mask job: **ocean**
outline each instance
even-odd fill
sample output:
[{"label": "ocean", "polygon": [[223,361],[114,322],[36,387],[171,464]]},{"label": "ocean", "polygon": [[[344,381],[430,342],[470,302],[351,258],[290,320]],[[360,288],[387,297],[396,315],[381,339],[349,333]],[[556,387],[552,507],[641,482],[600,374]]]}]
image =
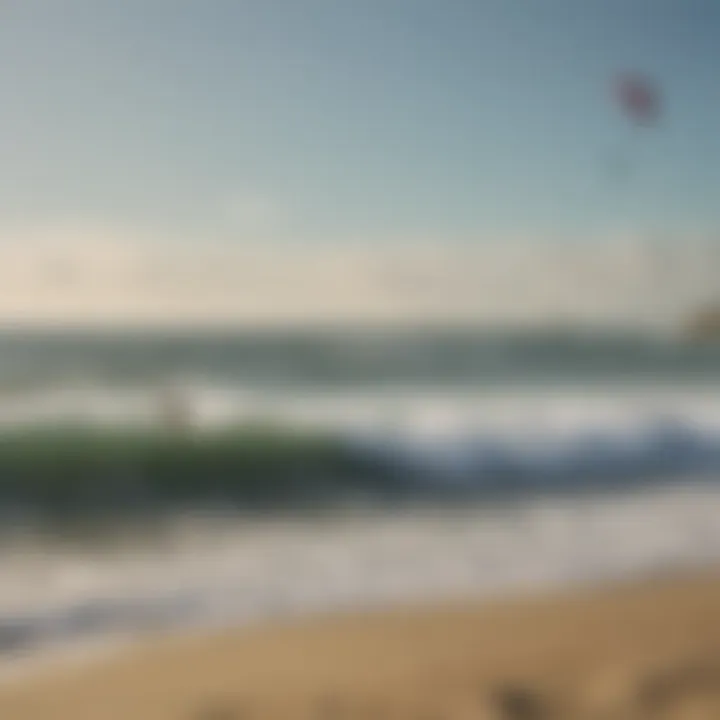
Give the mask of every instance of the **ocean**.
[{"label": "ocean", "polygon": [[[181,389],[199,429],[262,421],[330,436],[352,457],[361,459],[364,474],[349,492],[324,503],[310,477],[314,495],[305,504],[257,509],[243,503],[242,491],[229,501],[215,495],[212,504],[153,505],[153,512],[78,536],[57,535],[36,523],[6,496],[0,545],[0,646],[9,666],[60,649],[131,638],[139,634],[400,601],[418,601],[614,579],[698,566],[718,560],[720,545],[720,345],[686,345],[662,336],[624,333],[484,331],[469,329],[325,329],[201,333],[63,332],[5,332],[0,335],[0,422],[7,432],[34,425],[150,428],[159,390],[170,384]],[[384,480],[402,478],[402,498],[380,492]],[[216,467],[210,463],[197,480],[208,483]]]}]

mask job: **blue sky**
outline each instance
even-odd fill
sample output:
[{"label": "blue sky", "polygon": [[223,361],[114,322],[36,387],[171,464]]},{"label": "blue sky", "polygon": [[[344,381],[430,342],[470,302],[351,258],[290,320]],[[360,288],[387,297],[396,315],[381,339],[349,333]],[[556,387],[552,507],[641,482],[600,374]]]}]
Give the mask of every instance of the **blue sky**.
[{"label": "blue sky", "polygon": [[[517,236],[588,238],[626,226],[682,232],[720,229],[720,3],[713,0],[107,0],[5,0],[0,15],[0,223],[96,223],[193,238],[227,238],[240,242],[283,235],[302,240],[386,242],[393,237],[467,238],[496,243]],[[634,135],[609,97],[609,80],[624,67],[651,73],[663,86],[666,110],[660,127]],[[613,157],[627,150],[633,173],[623,181],[612,175]]]}]

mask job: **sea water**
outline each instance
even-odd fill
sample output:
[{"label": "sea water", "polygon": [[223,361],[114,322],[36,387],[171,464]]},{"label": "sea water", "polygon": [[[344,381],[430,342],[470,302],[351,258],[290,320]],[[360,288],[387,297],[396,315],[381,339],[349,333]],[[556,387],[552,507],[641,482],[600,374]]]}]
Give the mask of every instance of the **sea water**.
[{"label": "sea water", "polygon": [[0,650],[10,657],[42,655],[52,648],[194,626],[251,622],[268,617],[398,602],[418,601],[622,578],[713,563],[720,551],[720,348],[682,345],[661,338],[602,335],[484,333],[477,331],[295,331],[168,335],[59,333],[0,335],[0,421],[6,425],[77,422],[120,424],[150,422],[157,389],[170,378],[180,378],[197,424],[208,427],[258,417],[324,431],[376,462],[398,466],[418,487],[491,488],[493,493],[469,492],[461,504],[405,503],[401,508],[357,500],[315,513],[248,514],[239,507],[165,513],[85,542],[60,540],[21,522],[7,524],[0,543]]}]

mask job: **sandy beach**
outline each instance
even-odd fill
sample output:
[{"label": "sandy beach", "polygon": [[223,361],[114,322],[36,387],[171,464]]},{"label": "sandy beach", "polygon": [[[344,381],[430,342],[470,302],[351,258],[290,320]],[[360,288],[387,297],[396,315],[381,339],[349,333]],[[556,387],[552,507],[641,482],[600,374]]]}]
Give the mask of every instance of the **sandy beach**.
[{"label": "sandy beach", "polygon": [[92,663],[62,666],[6,684],[0,691],[0,717],[21,720],[72,718],[76,720],[223,720],[258,717],[298,718],[371,717],[517,719],[550,718],[607,719],[676,718],[695,720],[720,718],[720,576],[709,572],[591,589],[480,602],[469,601],[289,620],[241,630],[157,638]]}]

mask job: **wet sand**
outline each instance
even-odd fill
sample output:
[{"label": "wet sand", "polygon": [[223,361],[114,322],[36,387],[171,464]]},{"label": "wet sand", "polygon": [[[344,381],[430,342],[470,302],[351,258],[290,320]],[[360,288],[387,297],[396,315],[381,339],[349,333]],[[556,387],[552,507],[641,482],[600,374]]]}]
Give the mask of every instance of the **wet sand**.
[{"label": "wet sand", "polygon": [[158,638],[89,664],[61,667],[16,680],[0,688],[0,718],[19,720],[230,720],[234,718],[372,718],[554,720],[627,720],[657,718],[699,720],[720,718],[720,573],[705,573],[542,596],[438,605],[319,617],[213,634]]}]

